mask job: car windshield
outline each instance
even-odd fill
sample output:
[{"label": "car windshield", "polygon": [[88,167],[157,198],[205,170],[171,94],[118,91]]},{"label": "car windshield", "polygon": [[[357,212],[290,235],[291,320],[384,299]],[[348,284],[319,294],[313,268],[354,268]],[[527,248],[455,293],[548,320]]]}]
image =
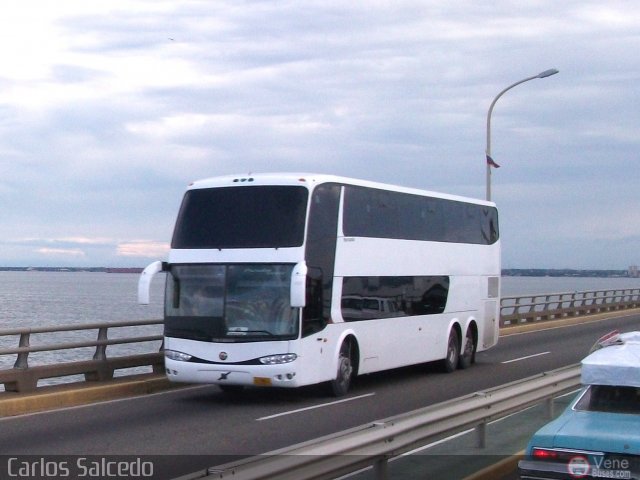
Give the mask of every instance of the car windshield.
[{"label": "car windshield", "polygon": [[252,341],[295,338],[298,332],[297,310],[290,306],[290,284],[292,265],[239,264],[235,265],[190,265],[172,266],[167,279],[165,311],[165,335],[207,341]]},{"label": "car windshield", "polygon": [[585,392],[575,406],[575,410],[586,411],[606,412],[613,413],[640,414],[640,388],[637,387],[623,386],[591,385]]}]

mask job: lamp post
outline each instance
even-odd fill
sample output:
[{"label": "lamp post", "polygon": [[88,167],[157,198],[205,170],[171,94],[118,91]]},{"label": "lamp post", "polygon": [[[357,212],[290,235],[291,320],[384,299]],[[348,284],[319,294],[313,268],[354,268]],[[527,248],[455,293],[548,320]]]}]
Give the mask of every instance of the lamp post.
[{"label": "lamp post", "polygon": [[492,111],[496,103],[501,96],[509,90],[525,82],[536,79],[545,78],[558,73],[558,69],[549,69],[538,74],[521,80],[503,89],[493,100],[488,110],[487,119],[486,159],[487,163],[486,168],[486,199],[491,201],[491,170],[492,166],[497,166],[491,157],[491,132],[490,128]]}]

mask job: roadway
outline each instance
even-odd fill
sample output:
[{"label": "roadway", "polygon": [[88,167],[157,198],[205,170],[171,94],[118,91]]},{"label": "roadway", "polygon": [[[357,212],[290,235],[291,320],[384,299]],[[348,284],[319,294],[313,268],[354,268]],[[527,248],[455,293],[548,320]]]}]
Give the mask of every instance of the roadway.
[{"label": "roadway", "polygon": [[640,315],[620,313],[619,317],[591,323],[502,336],[496,348],[477,354],[477,363],[472,368],[450,374],[440,373],[436,365],[421,365],[357,378],[348,396],[338,399],[327,396],[321,387],[310,387],[294,390],[250,389],[238,395],[225,394],[215,386],[196,386],[133,398],[0,419],[0,451],[3,456],[34,456],[73,455],[102,457],[107,455],[150,456],[158,478],[170,478],[212,465],[228,462],[239,457],[263,453],[484,389],[578,362],[587,354],[595,339],[615,328],[625,331],[640,329]]}]

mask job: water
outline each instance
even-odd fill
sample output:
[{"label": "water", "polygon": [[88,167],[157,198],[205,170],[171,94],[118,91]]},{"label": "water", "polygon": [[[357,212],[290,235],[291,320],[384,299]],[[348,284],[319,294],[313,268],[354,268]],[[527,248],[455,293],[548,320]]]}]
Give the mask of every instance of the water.
[{"label": "water", "polygon": [[137,305],[137,274],[115,274],[91,272],[0,272],[0,329],[20,327],[46,326],[67,324],[150,319],[162,319],[163,278],[156,278],[152,284],[151,304],[147,306]]},{"label": "water", "polygon": [[[141,320],[161,319],[163,314],[163,298],[164,276],[161,275],[152,282],[151,304],[147,306],[137,305],[137,274],[115,274],[91,272],[0,272],[0,330],[11,328]],[[622,278],[541,277],[502,277],[502,296],[610,289],[640,288],[640,279]],[[95,347],[51,352],[31,353],[29,357],[29,366],[79,360],[92,359]],[[96,340],[97,331],[93,330],[85,332],[70,332],[31,335],[31,345]],[[107,347],[107,356],[116,356],[157,351],[161,342]],[[162,328],[158,325],[119,331],[110,329],[109,338],[161,334]],[[0,348],[15,348],[18,344],[18,336],[0,337]],[[0,369],[11,368],[17,355],[0,355]],[[138,369],[131,372],[122,370],[119,375],[143,372]],[[76,381],[83,380],[75,376],[61,381]],[[46,380],[40,384],[61,383]]]},{"label": "water", "polygon": [[[163,295],[164,279],[162,275],[152,282],[151,305],[143,306],[137,304],[137,274],[113,274],[93,272],[31,272],[0,272],[0,330],[12,328],[52,326],[138,320],[161,320],[163,313]],[[69,350],[29,353],[28,366],[33,366],[80,360],[90,360],[96,351],[95,346]],[[96,341],[98,330],[62,332],[31,335],[29,344],[33,347],[58,343],[83,342]],[[161,341],[107,346],[107,356],[112,357],[159,351]],[[108,334],[110,339],[159,335],[163,332],[161,325],[110,329]],[[14,348],[18,346],[19,336],[0,336],[0,348]],[[0,369],[12,368],[18,355],[0,355]],[[117,371],[116,376],[138,373],[147,373],[151,371],[150,366]],[[39,385],[77,381],[83,380],[81,376],[72,376],[59,380],[40,380]]]}]

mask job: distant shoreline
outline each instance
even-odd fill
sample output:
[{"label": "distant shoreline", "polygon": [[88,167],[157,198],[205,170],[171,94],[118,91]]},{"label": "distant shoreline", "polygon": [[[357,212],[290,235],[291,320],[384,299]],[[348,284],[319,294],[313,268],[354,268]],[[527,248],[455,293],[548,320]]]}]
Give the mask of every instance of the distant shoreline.
[{"label": "distant shoreline", "polygon": [[87,272],[110,273],[134,273],[138,274],[142,272],[144,268],[134,267],[0,267],[0,271],[31,272],[29,271],[42,272]]},{"label": "distant shoreline", "polygon": [[[630,276],[628,270],[600,270],[592,269],[588,270],[572,269],[502,269],[502,276],[517,277],[585,277],[608,278],[638,278]],[[143,271],[143,267],[0,267],[0,271],[10,271],[25,272],[29,271],[46,272],[91,272],[114,273],[129,273],[138,274]]]},{"label": "distant shoreline", "polygon": [[515,276],[538,277],[586,277],[609,278],[634,278],[629,275],[628,270],[597,270],[593,269],[589,270],[567,269],[502,269],[502,276]]}]

